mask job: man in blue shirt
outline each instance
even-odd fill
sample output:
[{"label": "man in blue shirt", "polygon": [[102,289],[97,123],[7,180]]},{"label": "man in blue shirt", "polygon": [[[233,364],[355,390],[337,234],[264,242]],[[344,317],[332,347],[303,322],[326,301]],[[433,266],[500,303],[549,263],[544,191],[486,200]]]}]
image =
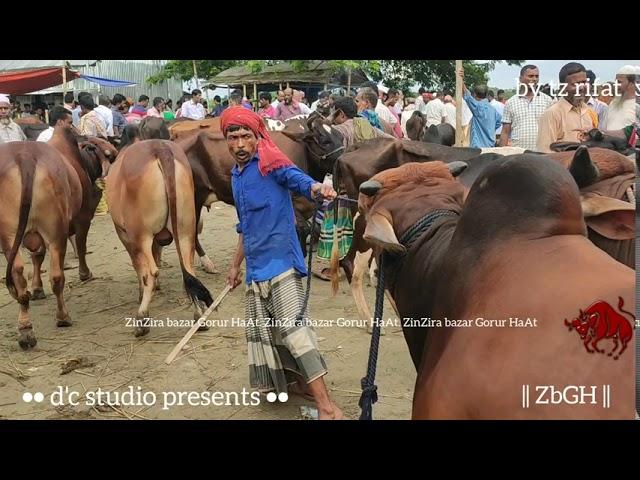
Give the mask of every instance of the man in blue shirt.
[{"label": "man in blue shirt", "polygon": [[473,97],[464,83],[464,69],[460,68],[457,73],[463,80],[463,97],[473,115],[471,122],[470,147],[475,148],[490,148],[496,146],[496,131],[501,125],[502,115],[487,101],[487,94],[488,90],[486,85],[475,85]]},{"label": "man in blue shirt", "polygon": [[320,419],[343,419],[342,411],[330,400],[323,377],[327,372],[326,365],[319,351],[314,329],[304,322],[308,312],[302,312],[304,323],[296,325],[296,316],[301,312],[304,296],[301,278],[308,275],[295,228],[295,218],[290,192],[295,192],[313,200],[317,197],[334,198],[338,195],[331,187],[315,181],[294,165],[273,143],[260,116],[245,108],[234,106],[225,110],[221,117],[221,128],[236,164],[232,171],[232,189],[239,222],[236,227],[239,237],[238,246],[226,281],[234,288],[242,282],[240,267],[245,257],[247,266],[245,302],[250,381],[252,387],[264,392],[275,391],[279,396],[289,390],[308,396],[316,402]]}]

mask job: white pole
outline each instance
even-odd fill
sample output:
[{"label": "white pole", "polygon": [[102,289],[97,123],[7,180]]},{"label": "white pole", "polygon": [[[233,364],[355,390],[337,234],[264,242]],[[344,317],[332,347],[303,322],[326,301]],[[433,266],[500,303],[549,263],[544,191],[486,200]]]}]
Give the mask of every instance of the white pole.
[{"label": "white pole", "polygon": [[462,99],[463,93],[462,91],[463,87],[463,79],[459,77],[458,72],[461,67],[462,69],[462,60],[456,60],[455,63],[456,87],[456,91],[455,95],[456,99],[456,126],[455,135],[456,137],[455,146],[462,147],[463,143],[462,119],[463,97]]}]

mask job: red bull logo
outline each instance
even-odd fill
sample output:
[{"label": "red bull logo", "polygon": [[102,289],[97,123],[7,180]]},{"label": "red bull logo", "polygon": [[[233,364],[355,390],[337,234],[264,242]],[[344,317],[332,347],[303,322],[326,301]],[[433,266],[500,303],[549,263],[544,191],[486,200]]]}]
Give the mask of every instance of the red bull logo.
[{"label": "red bull logo", "polygon": [[[611,305],[604,301],[597,301],[584,310],[580,310],[579,315],[570,322],[566,318],[564,322],[571,332],[575,328],[583,342],[587,352],[592,353],[598,352],[604,354],[605,350],[598,347],[598,343],[606,339],[613,339],[614,347],[606,354],[617,360],[626,349],[633,336],[633,330],[632,323],[624,316],[616,311]],[[635,324],[635,316],[622,308],[624,304],[623,298],[619,297],[618,310],[632,318]]]}]

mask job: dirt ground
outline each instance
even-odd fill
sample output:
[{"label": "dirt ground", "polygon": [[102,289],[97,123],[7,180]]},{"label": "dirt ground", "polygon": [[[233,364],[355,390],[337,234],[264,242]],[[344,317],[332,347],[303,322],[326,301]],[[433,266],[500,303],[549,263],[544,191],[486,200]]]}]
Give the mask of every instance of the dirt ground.
[{"label": "dirt ground", "polygon": [[[193,314],[182,288],[180,271],[174,245],[165,248],[162,259],[169,264],[160,270],[160,289],[151,303],[150,315],[164,323],[142,338],[135,338],[126,318],[135,316],[138,296],[137,280],[128,255],[115,233],[110,215],[95,217],[90,231],[87,260],[94,276],[93,280],[81,284],[76,269],[66,271],[65,299],[74,326],[63,328],[54,326],[55,298],[52,293],[47,272],[42,276],[47,299],[31,302],[31,316],[38,342],[34,350],[22,351],[17,342],[17,305],[0,281],[0,418],[11,419],[286,419],[302,419],[300,406],[314,404],[298,396],[290,396],[286,403],[269,403],[263,396],[258,406],[237,404],[233,395],[228,400],[231,405],[201,405],[202,392],[235,392],[250,391],[247,365],[247,350],[243,327],[228,325],[197,333],[171,366],[163,360],[189,328],[167,326],[167,319],[192,320]],[[350,419],[358,419],[359,413],[360,379],[365,374],[371,336],[360,326],[335,326],[336,319],[342,317],[357,324],[357,314],[345,280],[336,296],[332,297],[329,283],[313,278],[310,310],[311,318],[335,321],[333,326],[316,328],[320,347],[328,366],[327,385],[334,400]],[[399,327],[390,327],[382,338],[378,361],[377,380],[379,400],[374,406],[374,419],[409,419],[415,372]],[[237,240],[234,226],[237,220],[234,208],[217,202],[204,216],[205,224],[201,240],[220,273],[207,275],[198,265],[196,272],[215,298],[224,286],[225,278]],[[228,295],[210,319],[219,320],[244,317],[243,291],[240,287]],[[90,406],[88,399],[98,394],[98,387],[104,395],[119,392],[148,393],[144,398],[122,398],[114,406]],[[81,358],[86,365],[61,375],[64,364]],[[24,392],[44,394],[44,401],[23,401]],[[53,405],[51,394],[61,388],[64,406]],[[375,292],[373,287],[365,286],[365,293],[372,310]],[[67,404],[67,392],[76,392],[76,406]],[[178,392],[194,392],[190,405],[185,393],[180,406]],[[0,273],[3,279],[7,260],[0,254]],[[114,397],[101,396],[102,403],[115,403]],[[385,302],[385,319],[394,311]],[[67,259],[77,265],[70,248]],[[48,255],[42,268],[49,270]],[[174,400],[176,405],[165,405]]]}]

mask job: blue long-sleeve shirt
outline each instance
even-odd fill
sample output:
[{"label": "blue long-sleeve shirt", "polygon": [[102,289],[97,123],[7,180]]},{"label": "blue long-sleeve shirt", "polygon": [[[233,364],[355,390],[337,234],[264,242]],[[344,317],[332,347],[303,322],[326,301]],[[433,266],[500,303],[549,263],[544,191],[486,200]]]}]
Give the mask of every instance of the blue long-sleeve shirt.
[{"label": "blue long-sleeve shirt", "polygon": [[236,165],[232,170],[232,190],[239,222],[236,227],[236,231],[244,236],[243,244],[246,263],[246,283],[265,281],[293,268],[302,276],[306,276],[307,272],[295,227],[295,216],[290,191],[301,194],[311,200],[311,186],[316,182],[297,167],[285,167],[274,170],[263,177],[258,168],[257,154],[240,172]]},{"label": "blue long-sleeve shirt", "polygon": [[502,115],[489,103],[487,99],[477,100],[466,89],[463,97],[467,104],[473,115],[471,122],[470,143],[470,147],[475,148],[486,148],[495,147],[496,141],[496,131],[501,125]]}]

